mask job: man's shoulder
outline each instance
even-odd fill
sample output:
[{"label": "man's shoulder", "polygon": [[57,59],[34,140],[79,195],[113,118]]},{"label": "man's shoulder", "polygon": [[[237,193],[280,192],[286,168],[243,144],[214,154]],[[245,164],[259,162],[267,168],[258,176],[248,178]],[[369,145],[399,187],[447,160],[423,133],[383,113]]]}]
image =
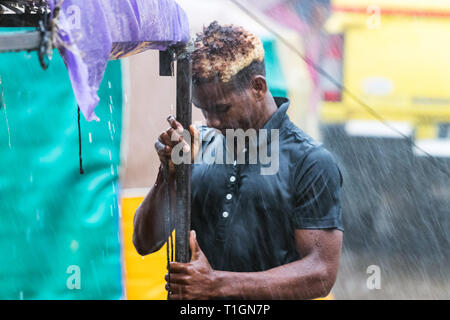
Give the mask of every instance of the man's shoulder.
[{"label": "man's shoulder", "polygon": [[310,136],[290,121],[286,126],[286,131],[285,138],[290,147],[293,156],[297,159],[297,163],[302,166],[314,163],[320,166],[336,165],[337,162],[333,154],[320,142]]},{"label": "man's shoulder", "polygon": [[284,141],[284,143],[288,144],[290,149],[296,154],[304,156],[314,151],[324,149],[323,144],[317,141],[289,120],[285,123],[285,129],[281,137]]}]

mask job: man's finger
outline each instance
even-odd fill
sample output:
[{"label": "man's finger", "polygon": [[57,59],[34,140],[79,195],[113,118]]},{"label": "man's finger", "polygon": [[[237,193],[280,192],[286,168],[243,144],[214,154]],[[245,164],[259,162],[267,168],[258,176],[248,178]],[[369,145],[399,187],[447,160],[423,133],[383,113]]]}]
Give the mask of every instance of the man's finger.
[{"label": "man's finger", "polygon": [[158,142],[154,144],[161,162],[165,163],[168,159],[170,163],[171,162],[170,159],[172,151],[172,148],[164,145],[159,142]]},{"label": "man's finger", "polygon": [[191,147],[182,137],[184,130],[183,126],[177,121],[175,119],[173,116],[169,116],[167,119],[172,128],[175,130],[170,136],[172,143],[176,143],[173,146],[179,143],[180,142],[182,143],[183,151],[184,153],[190,152],[191,148]]},{"label": "man's finger", "polygon": [[170,156],[172,151],[172,149],[171,147],[166,145],[159,140],[157,140],[155,144],[155,148],[157,152],[159,155]]},{"label": "man's finger", "polygon": [[170,300],[184,300],[184,295],[182,294],[176,294],[172,293],[174,294],[170,294]]},{"label": "man's finger", "polygon": [[177,133],[181,135],[183,133],[184,129],[182,125],[177,121],[173,115],[170,115],[167,119],[167,120],[173,129],[175,129]]},{"label": "man's finger", "polygon": [[[172,273],[182,273],[187,274],[188,272],[188,264],[184,263],[176,262],[170,262],[169,267],[169,272]],[[171,276],[172,278],[172,275]]]},{"label": "man's finger", "polygon": [[179,300],[183,299],[186,293],[186,287],[182,285],[174,284],[166,284],[165,288],[167,292],[168,291],[170,300]]},{"label": "man's finger", "polygon": [[176,146],[178,143],[183,142],[183,137],[178,134],[173,128],[170,128],[166,131],[162,132],[158,139],[160,141],[164,144],[172,147]]},{"label": "man's finger", "polygon": [[191,125],[190,124],[189,130],[190,128],[190,132],[192,139],[191,146],[192,144],[192,162],[193,164],[200,149],[201,142],[200,139],[200,131],[195,128],[195,126]]},{"label": "man's finger", "polygon": [[[170,284],[185,284],[183,285],[189,284],[189,282],[185,275],[181,274],[173,273],[170,276]],[[165,276],[165,279],[168,283],[169,281],[169,276],[167,273]]]},{"label": "man's finger", "polygon": [[196,237],[196,232],[193,230],[191,230],[190,235],[190,241],[191,257],[191,261],[197,259],[199,254],[201,251],[198,243]]}]

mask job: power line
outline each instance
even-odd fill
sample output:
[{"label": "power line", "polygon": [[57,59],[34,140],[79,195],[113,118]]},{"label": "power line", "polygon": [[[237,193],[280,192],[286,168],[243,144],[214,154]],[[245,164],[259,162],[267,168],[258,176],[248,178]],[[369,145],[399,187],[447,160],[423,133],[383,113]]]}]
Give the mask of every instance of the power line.
[{"label": "power line", "polygon": [[317,65],[307,57],[293,45],[276,31],[271,28],[259,18],[237,0],[229,0],[243,11],[251,18],[272,34],[285,45],[299,56],[303,60],[320,74],[342,91],[345,94],[355,101],[357,104],[361,106],[377,120],[390,129],[395,132],[403,138],[411,142],[412,146],[423,153],[430,162],[437,168],[449,177],[450,177],[450,173],[447,168],[442,165],[436,158],[417,145],[411,138],[396,128],[389,124],[387,120],[380,115],[377,111],[359,98],[354,94],[345,86],[335,79],[321,67]]}]

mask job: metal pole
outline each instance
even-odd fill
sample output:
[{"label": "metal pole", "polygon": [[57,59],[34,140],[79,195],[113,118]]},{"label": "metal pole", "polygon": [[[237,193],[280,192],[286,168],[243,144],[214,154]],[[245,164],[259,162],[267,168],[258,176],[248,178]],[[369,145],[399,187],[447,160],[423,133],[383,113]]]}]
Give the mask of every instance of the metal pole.
[{"label": "metal pole", "polygon": [[8,52],[27,51],[31,51],[38,50],[41,44],[41,40],[42,34],[38,31],[34,31],[32,32],[26,32],[18,33],[18,32],[2,34],[0,36],[0,52]]},{"label": "metal pole", "polygon": [[[191,213],[191,164],[181,164],[176,167],[176,196],[175,219],[175,260],[178,262],[187,262],[190,260],[189,245],[189,234],[191,223],[190,217]],[[181,55],[177,61],[177,102],[176,118],[188,132],[192,121],[192,107],[191,103],[192,87],[192,67],[190,59],[188,55]]]}]

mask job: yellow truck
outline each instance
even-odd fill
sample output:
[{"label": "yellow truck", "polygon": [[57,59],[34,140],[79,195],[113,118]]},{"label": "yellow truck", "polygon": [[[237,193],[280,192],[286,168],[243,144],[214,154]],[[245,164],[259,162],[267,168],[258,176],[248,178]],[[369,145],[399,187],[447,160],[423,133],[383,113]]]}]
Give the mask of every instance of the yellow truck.
[{"label": "yellow truck", "polygon": [[[322,79],[323,101],[320,111],[322,140],[338,157],[344,168],[346,179],[344,202],[347,224],[354,233],[346,233],[349,243],[362,246],[379,243],[382,247],[400,233],[407,244],[417,244],[423,249],[424,238],[410,231],[413,227],[405,226],[405,221],[413,221],[426,230],[440,233],[438,220],[448,221],[450,192],[447,177],[434,165],[450,168],[450,0],[373,0],[333,0],[332,13],[326,25],[329,40],[322,64],[323,68],[365,104],[356,101],[327,79]],[[358,231],[357,226],[367,226]],[[436,159],[430,160],[429,155]]]},{"label": "yellow truck", "polygon": [[[450,1],[408,0],[383,1],[335,0],[333,4],[333,14],[327,25],[328,31],[332,34],[341,36],[342,53],[341,57],[342,73],[336,73],[345,86],[395,126],[398,122],[403,133],[410,133],[407,129],[413,130],[417,141],[449,136],[447,125],[450,121]],[[376,120],[362,107],[344,93],[340,101],[325,101],[322,110],[322,119],[324,123],[344,123],[360,119],[363,123]],[[346,125],[350,131],[359,131],[352,125]]]}]

